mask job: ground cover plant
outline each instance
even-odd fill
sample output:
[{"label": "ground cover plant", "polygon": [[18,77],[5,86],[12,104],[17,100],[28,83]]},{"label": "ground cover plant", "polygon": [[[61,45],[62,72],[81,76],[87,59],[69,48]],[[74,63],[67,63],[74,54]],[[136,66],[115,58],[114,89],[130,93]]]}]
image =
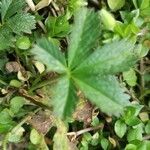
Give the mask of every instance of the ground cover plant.
[{"label": "ground cover plant", "polygon": [[71,0],[1,0],[0,5],[0,12],[1,16],[0,23],[0,123],[0,149],[5,150],[73,150],[109,150],[113,149],[122,150],[150,150],[150,122],[149,118],[150,108],[149,94],[150,70],[149,50],[150,46],[150,0]]}]

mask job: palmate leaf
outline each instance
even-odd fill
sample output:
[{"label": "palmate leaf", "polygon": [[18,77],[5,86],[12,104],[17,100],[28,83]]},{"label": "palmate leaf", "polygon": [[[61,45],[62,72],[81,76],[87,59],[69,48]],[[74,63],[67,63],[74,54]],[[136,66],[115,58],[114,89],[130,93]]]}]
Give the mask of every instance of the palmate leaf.
[{"label": "palmate leaf", "polygon": [[118,41],[102,46],[104,47],[98,48],[84,61],[84,62],[77,67],[74,71],[75,74],[83,74],[88,75],[93,74],[91,75],[102,74],[116,74],[116,73],[129,70],[130,67],[134,65],[137,60],[138,57],[134,51],[134,44],[126,40],[120,40],[122,41]]},{"label": "palmate leaf", "polygon": [[2,0],[1,5],[1,17],[2,21],[5,19],[7,19],[12,16],[16,13],[22,10],[23,7],[24,9],[25,5],[25,1],[23,0]]},{"label": "palmate leaf", "polygon": [[9,7],[12,2],[12,0],[2,0],[0,8],[1,8],[1,20],[3,20],[6,14]]},{"label": "palmate leaf", "polygon": [[65,58],[61,52],[60,53],[59,47],[58,47],[45,38],[38,40],[37,43],[31,51],[31,52],[35,57],[35,59],[40,61],[47,66],[47,71],[53,71],[58,73],[62,73],[66,72],[66,65]]},{"label": "palmate leaf", "polygon": [[2,0],[0,4],[0,8],[1,18],[2,23],[0,27],[0,50],[2,50],[6,49],[11,46],[13,46],[14,38],[15,40],[14,34],[31,33],[31,30],[35,28],[35,17],[29,14],[30,13],[23,12],[23,8],[27,5],[26,4],[24,0]]},{"label": "palmate leaf", "polygon": [[74,111],[77,100],[76,94],[76,90],[73,84],[73,82],[72,80],[68,78],[68,76],[64,75],[66,76],[62,76],[58,79],[57,79],[55,83],[51,85],[51,89],[50,90],[51,94],[52,104],[54,108],[54,113],[61,118],[65,118],[67,116],[71,116],[72,112]]},{"label": "palmate leaf", "polygon": [[100,32],[100,21],[97,13],[96,13],[92,10],[91,10],[83,8],[75,15],[75,24],[74,24],[70,38],[69,46],[68,51],[68,64],[71,69],[75,68],[78,64],[80,64],[83,60],[89,56],[90,52],[93,47]]},{"label": "palmate leaf", "polygon": [[80,90],[81,90],[88,99],[102,110],[102,112],[104,112],[110,115],[114,115],[118,116],[119,115],[123,112],[123,108],[128,105],[129,105],[129,96],[126,94],[124,94],[124,91],[120,86],[117,80],[114,76],[109,75],[105,76],[92,76],[88,77],[77,75],[76,75],[75,79],[74,77],[75,82]]},{"label": "palmate leaf", "polygon": [[68,69],[65,62],[65,58],[56,46],[47,40],[40,40],[31,52],[36,57],[34,58],[44,63],[47,67],[47,71],[53,71],[62,74],[55,83],[51,85],[51,91],[52,95],[51,97],[55,113],[62,118],[71,115],[76,103],[76,92],[75,87],[78,87],[92,103],[96,104],[102,111],[110,115],[115,115],[117,116],[123,112],[123,108],[129,104],[129,97],[120,86],[117,80],[113,75],[119,72],[125,71],[129,69],[136,61],[138,57],[134,49],[134,44],[126,40],[117,41],[103,46],[93,51],[91,50],[94,46],[96,40],[99,35],[99,25],[100,23],[97,14],[92,11],[88,9],[83,8],[75,15],[75,24],[72,32],[68,50]]},{"label": "palmate leaf", "polygon": [[18,14],[13,17],[9,19],[7,23],[10,28],[11,28],[14,33],[19,34],[22,32],[27,33],[31,33],[31,30],[35,28],[35,17],[30,15],[29,13],[21,13],[19,14]]},{"label": "palmate leaf", "polygon": [[6,49],[7,48],[13,44],[12,41],[13,37],[12,33],[10,29],[6,27],[1,27],[0,30],[0,50]]}]

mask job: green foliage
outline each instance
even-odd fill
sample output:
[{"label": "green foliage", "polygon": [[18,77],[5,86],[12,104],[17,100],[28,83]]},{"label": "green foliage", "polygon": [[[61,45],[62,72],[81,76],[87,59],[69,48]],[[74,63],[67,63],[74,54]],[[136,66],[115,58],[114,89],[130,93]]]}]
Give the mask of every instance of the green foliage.
[{"label": "green foliage", "polygon": [[123,72],[123,77],[125,81],[126,81],[128,85],[133,86],[135,86],[137,81],[137,77],[135,71],[132,69],[128,70],[130,71]]},{"label": "green foliage", "polygon": [[[120,86],[118,82],[115,77],[111,76],[103,76],[99,75],[101,76],[94,76],[88,77],[82,76],[78,76],[75,80],[78,86],[85,95],[91,102],[95,104],[104,112],[110,115],[113,115],[111,114],[118,116],[123,112],[123,108],[129,104],[128,100],[129,96],[123,93],[124,91]],[[112,92],[107,92],[107,91],[111,91]],[[112,93],[116,93],[115,95]],[[116,92],[117,90],[117,94]],[[110,108],[111,106],[111,110]]]},{"label": "green foliage", "polygon": [[116,27],[116,21],[112,15],[111,13],[104,9],[103,8],[100,12],[101,20],[103,24],[105,29],[110,30],[112,30],[113,32],[115,25]]},{"label": "green foliage", "polygon": [[116,73],[128,70],[134,64],[138,58],[138,57],[135,50],[134,52],[134,43],[130,43],[129,41],[123,40],[121,41],[116,41],[110,44],[104,45],[103,47],[99,48],[96,49],[82,64],[80,64],[74,72],[77,73],[81,72],[84,74],[107,74],[116,74]]},{"label": "green foliage", "polygon": [[102,138],[104,139],[101,139],[101,145],[103,149],[103,150],[107,150],[109,143],[107,139],[106,138]]},{"label": "green foliage", "polygon": [[69,23],[67,19],[67,16],[63,16],[53,17],[49,16],[46,20],[45,23],[48,33],[49,36],[54,37],[64,37],[69,33],[70,29]]},{"label": "green foliage", "polygon": [[12,98],[10,102],[10,110],[14,112],[14,113],[18,113],[21,107],[25,104],[25,100],[24,97],[21,97],[17,96],[13,98]]},{"label": "green foliage", "polygon": [[0,113],[1,116],[0,121],[0,133],[6,133],[13,127],[14,123],[12,119],[11,112],[10,113],[9,109],[5,108],[7,109],[3,109]]},{"label": "green foliage", "polygon": [[39,132],[34,129],[32,129],[30,135],[30,141],[34,144],[36,145],[40,143],[42,138],[40,134],[38,133]]},{"label": "green foliage", "polygon": [[15,39],[15,37],[13,35],[14,33],[19,35],[24,32],[25,33],[31,33],[31,30],[35,28],[35,17],[31,15],[28,13],[23,12],[23,8],[26,6],[25,1],[21,0],[2,0],[0,7],[1,7],[1,21],[2,25],[0,27],[0,50],[2,50],[8,48],[9,46],[13,46],[13,42]]},{"label": "green foliage", "polygon": [[[99,35],[99,23],[98,14],[90,10],[83,8],[85,9],[81,9],[75,17],[75,22],[72,33],[70,39],[68,50],[68,68],[64,66],[65,64],[63,54],[61,54],[58,48],[57,48],[47,40],[45,39],[40,40],[31,52],[35,55],[35,59],[40,61],[47,65],[47,71],[55,71],[59,73],[66,73],[65,81],[61,76],[57,86],[53,86],[52,94],[57,96],[52,98],[55,113],[62,117],[68,116],[74,108],[74,104],[76,100],[73,88],[75,87],[71,84],[75,84],[85,95],[91,102],[95,104],[104,112],[111,115],[113,114],[118,116],[123,111],[123,107],[129,104],[127,95],[123,93],[124,91],[120,86],[118,82],[114,77],[108,74],[114,74],[123,71],[127,70],[134,64],[137,59],[136,52],[134,52],[134,42],[133,44],[125,40],[115,42],[98,48],[92,52],[91,49]],[[61,84],[64,87],[61,93]],[[106,92],[110,90],[112,92]],[[111,105],[113,107],[110,109]]]},{"label": "green foliage", "polygon": [[145,127],[145,132],[148,134],[150,134],[150,122],[149,120]]},{"label": "green foliage", "polygon": [[18,38],[16,42],[16,46],[21,49],[25,50],[30,48],[31,44],[30,39],[28,37],[24,36],[23,36],[19,38]]},{"label": "green foliage", "polygon": [[[66,118],[65,117],[72,114],[75,108],[75,105],[77,101],[76,90],[73,83],[72,79],[70,79],[66,76],[61,76],[63,77],[58,78],[54,84],[53,83],[50,90],[52,94],[51,97],[51,98],[54,108],[54,112],[59,116],[62,118]],[[61,98],[61,102],[60,100]]]},{"label": "green foliage", "polygon": [[66,135],[67,131],[66,126],[63,124],[64,123],[59,120],[57,120],[57,130],[54,136],[53,141],[54,139],[54,144],[53,149],[56,150],[58,149],[63,150],[70,150],[70,147],[68,143],[69,143],[69,141]]},{"label": "green foliage", "polygon": [[125,3],[125,0],[114,0],[116,1],[112,0],[107,0],[109,7],[114,11],[115,11],[123,7]]},{"label": "green foliage", "polygon": [[[5,150],[9,149],[44,150],[78,150],[94,150],[98,149],[107,150],[117,149],[134,150],[150,150],[150,123],[149,119],[150,105],[150,86],[149,63],[150,35],[149,31],[150,25],[150,0],[98,0],[60,0],[56,1],[38,0],[34,0],[35,7],[31,1],[19,0],[1,0],[0,3],[0,109],[0,149]],[[43,8],[39,10],[36,8]]]},{"label": "green foliage", "polygon": [[141,141],[142,139],[142,133],[143,133],[141,124],[139,125],[134,128],[129,130],[128,133],[127,138],[128,142],[130,142],[134,140],[138,140]]},{"label": "green foliage", "polygon": [[115,131],[117,135],[121,138],[123,137],[127,129],[127,127],[125,123],[121,120],[117,120],[115,124]]},{"label": "green foliage", "polygon": [[33,48],[31,53],[33,54],[37,54],[35,55],[35,59],[36,59],[40,61],[47,66],[47,71],[52,71],[60,73],[62,73],[66,71],[66,63],[65,59],[63,55],[60,51],[58,46],[51,42],[50,43],[47,39],[37,40],[37,45]]},{"label": "green foliage", "polygon": [[94,13],[94,11],[86,9],[81,9],[75,16],[74,27],[73,25],[71,36],[70,34],[70,38],[68,50],[68,67],[69,65],[70,69],[73,69],[83,62],[89,55],[91,53],[91,49],[95,43],[99,35],[100,29],[100,21],[97,13]]}]

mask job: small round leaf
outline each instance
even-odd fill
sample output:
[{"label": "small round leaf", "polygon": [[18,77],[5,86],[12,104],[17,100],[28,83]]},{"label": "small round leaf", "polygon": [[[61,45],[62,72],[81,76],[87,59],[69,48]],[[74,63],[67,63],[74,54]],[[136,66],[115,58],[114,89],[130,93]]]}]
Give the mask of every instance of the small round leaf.
[{"label": "small round leaf", "polygon": [[126,124],[121,120],[117,120],[115,124],[115,131],[117,135],[121,138],[123,137],[126,132],[127,128]]},{"label": "small round leaf", "polygon": [[31,44],[31,43],[28,37],[24,36],[20,37],[16,42],[16,46],[20,49],[21,49],[25,50],[30,48]]},{"label": "small round leaf", "polygon": [[30,135],[30,140],[32,143],[36,145],[40,143],[42,139],[42,136],[36,131],[38,130],[32,129]]}]

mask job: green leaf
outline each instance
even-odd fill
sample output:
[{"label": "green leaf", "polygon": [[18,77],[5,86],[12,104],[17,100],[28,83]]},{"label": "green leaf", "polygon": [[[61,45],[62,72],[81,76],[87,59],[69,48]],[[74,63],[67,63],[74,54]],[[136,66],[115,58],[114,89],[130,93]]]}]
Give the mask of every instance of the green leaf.
[{"label": "green leaf", "polygon": [[128,102],[129,97],[128,95],[124,93],[124,91],[120,86],[118,82],[114,76],[93,76],[89,77],[77,75],[73,78],[80,89],[91,102],[95,104],[104,112],[110,115],[112,115],[112,114],[117,116],[121,113],[123,112],[123,108],[129,104],[129,100]]},{"label": "green leaf", "polygon": [[134,51],[133,52],[134,46],[134,44],[130,43],[131,42],[124,40],[120,40],[122,41],[118,41],[102,46],[104,47],[98,48],[82,63],[79,66],[74,72],[76,74],[83,74],[87,75],[94,74],[115,74],[119,72],[126,71],[136,62],[137,58],[137,57]]},{"label": "green leaf", "polygon": [[109,142],[106,138],[102,138],[100,142],[101,144],[101,148],[102,146],[103,150],[107,150],[108,146],[109,146]]},{"label": "green leaf", "polygon": [[54,113],[61,118],[64,118],[68,116],[72,115],[72,113],[75,108],[75,107],[77,100],[76,96],[76,92],[75,88],[73,84],[73,81],[66,76],[64,76],[60,77],[54,84],[52,84],[51,90],[50,88],[51,93],[51,97],[54,109]]},{"label": "green leaf", "polygon": [[150,12],[150,7],[146,8],[142,10],[141,11],[141,16],[149,16]]},{"label": "green leaf", "polygon": [[10,17],[17,13],[18,12],[20,12],[26,5],[25,6],[25,1],[23,0],[2,0],[1,9],[1,18],[2,20],[6,19],[6,20]]},{"label": "green leaf", "polygon": [[128,70],[130,71],[123,72],[123,77],[126,82],[127,82],[129,86],[135,86],[137,81],[137,77],[135,71],[132,69]]},{"label": "green leaf", "polygon": [[42,138],[41,134],[36,131],[38,130],[32,129],[30,135],[30,141],[34,144],[36,145],[40,143],[42,139]]},{"label": "green leaf", "polygon": [[145,127],[145,132],[148,134],[150,134],[150,122],[149,120]]},{"label": "green leaf", "polygon": [[82,141],[84,141],[84,140],[88,142],[89,143],[92,139],[92,135],[88,132],[86,133],[84,133],[83,136]]},{"label": "green leaf", "polygon": [[7,27],[0,27],[0,50],[2,50],[8,48],[10,46],[12,46],[12,42],[13,36],[11,30]]},{"label": "green leaf", "polygon": [[147,44],[149,43],[146,43],[150,41],[146,40],[148,41],[145,40],[143,44],[144,45],[140,44],[138,45],[137,50],[139,54],[140,57],[144,57],[148,54],[149,50],[149,47],[147,47],[148,45]]},{"label": "green leaf", "polygon": [[127,146],[126,144],[125,150],[137,150],[137,149],[136,145],[132,144],[128,144]]},{"label": "green leaf", "polygon": [[6,108],[0,112],[0,117],[1,115],[0,120],[0,124],[11,124],[12,122],[12,117],[9,109]]},{"label": "green leaf", "polygon": [[143,106],[138,104],[134,104],[134,105],[126,107],[126,111],[125,109],[123,117],[124,119],[126,124],[130,126],[134,126],[140,124],[141,122],[141,121],[137,116],[142,108]]},{"label": "green leaf", "polygon": [[125,2],[125,0],[107,0],[109,7],[114,11],[118,10],[124,6]]},{"label": "green leaf", "polygon": [[23,137],[23,132],[25,131],[23,127],[18,127],[20,128],[17,127],[13,129],[9,134],[8,141],[11,142],[17,143],[20,142],[22,135]]},{"label": "green leaf", "polygon": [[71,14],[68,15],[70,15],[69,18],[70,16],[71,18],[72,13],[74,13],[75,11],[82,7],[87,5],[87,0],[69,0],[68,3],[68,5],[69,13],[71,13]]},{"label": "green leaf", "polygon": [[[4,72],[5,70],[5,66],[8,61],[8,59],[6,55],[6,54],[1,52],[0,57],[0,71]],[[1,79],[2,81],[2,78]]]},{"label": "green leaf", "polygon": [[141,123],[141,121],[138,117],[132,116],[128,118],[126,117],[125,121],[127,125],[132,126],[133,126],[137,125]]},{"label": "green leaf", "polygon": [[57,123],[57,130],[55,134],[53,139],[54,143],[53,146],[53,150],[71,150],[69,145],[69,141],[67,137],[67,129],[63,122],[61,120],[57,120],[56,125]]},{"label": "green leaf", "polygon": [[144,9],[149,7],[150,5],[150,1],[148,0],[138,0],[138,2],[140,9]]},{"label": "green leaf", "polygon": [[126,132],[127,128],[126,124],[121,120],[117,120],[115,124],[115,131],[117,135],[121,138],[123,137]]},{"label": "green leaf", "polygon": [[139,125],[135,128],[133,128],[128,131],[127,138],[128,142],[135,140],[139,140],[142,141],[142,134],[143,132],[142,127],[143,126]]},{"label": "green leaf", "polygon": [[34,29],[35,29],[35,17],[31,15],[28,13],[21,13],[17,14],[13,17],[9,19],[7,23],[10,28],[11,28],[13,32],[17,34],[21,34],[22,32],[26,33],[30,33],[31,35],[31,30]]},{"label": "green leaf", "polygon": [[60,73],[62,73],[66,72],[66,67],[65,67],[66,65],[65,58],[61,52],[60,51],[58,47],[51,42],[49,41],[45,38],[38,40],[37,43],[31,51],[32,54],[34,54],[36,60],[40,61],[41,62],[47,66],[47,71],[52,71]]},{"label": "green leaf", "polygon": [[96,132],[92,137],[90,144],[94,146],[98,145],[99,141],[99,136],[100,136],[98,132]]},{"label": "green leaf", "polygon": [[66,16],[64,15],[56,17],[54,17],[50,16],[46,19],[45,24],[48,31],[48,34],[52,37],[63,37],[67,35],[69,33],[70,29],[69,23]]},{"label": "green leaf", "polygon": [[10,131],[13,127],[13,125],[11,124],[1,124],[0,122],[0,133],[8,133],[8,131]]},{"label": "green leaf", "polygon": [[13,41],[15,41],[15,37],[13,36],[13,32],[17,34],[21,34],[22,32],[27,33],[31,33],[31,30],[35,28],[35,21],[34,16],[33,16],[28,13],[23,12],[22,10],[26,5],[24,0],[2,0],[2,2],[0,6],[1,12],[1,16],[2,24],[0,27],[0,50],[7,49],[10,45],[12,48],[13,44]]},{"label": "green leaf", "polygon": [[30,40],[27,36],[23,36],[19,38],[18,38],[16,42],[16,46],[20,49],[21,49],[25,50],[30,48],[31,44]]},{"label": "green leaf", "polygon": [[71,69],[75,68],[78,65],[86,58],[89,56],[91,48],[93,48],[94,45],[98,37],[100,32],[100,27],[99,29],[100,23],[100,22],[97,12],[96,14],[93,10],[85,9],[87,8],[82,8],[75,16],[75,23],[72,29],[72,33],[70,37],[69,47],[68,50],[68,64]]},{"label": "green leaf", "polygon": [[111,13],[104,9],[103,8],[100,12],[100,14],[101,20],[104,26],[104,28],[108,30],[112,30],[113,31],[116,24],[116,20],[115,19],[112,15]]},{"label": "green leaf", "polygon": [[12,98],[10,102],[10,108],[14,113],[18,113],[20,109],[25,103],[25,98],[23,97],[17,96],[13,98]]},{"label": "green leaf", "polygon": [[2,0],[1,5],[1,20],[3,20],[8,10],[10,5],[12,2],[12,0]]},{"label": "green leaf", "polygon": [[9,85],[17,88],[21,87],[22,83],[19,81],[14,79],[10,81]]}]

